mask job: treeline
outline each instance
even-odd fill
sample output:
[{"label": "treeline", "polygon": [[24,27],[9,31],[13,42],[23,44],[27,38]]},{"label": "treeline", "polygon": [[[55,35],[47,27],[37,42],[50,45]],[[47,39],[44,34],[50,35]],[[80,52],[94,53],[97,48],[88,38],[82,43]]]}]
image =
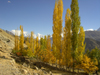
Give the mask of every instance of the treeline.
[{"label": "treeline", "polygon": [[[98,66],[100,61],[99,60],[99,55],[100,51],[97,48],[92,50],[91,52],[89,51],[88,50],[85,54],[85,45],[87,44],[84,44],[85,37],[85,33],[83,28],[84,27],[80,26],[79,7],[78,4],[78,0],[72,0],[71,5],[71,10],[68,8],[66,12],[65,19],[65,27],[62,27],[62,23],[63,21],[62,17],[63,13],[63,1],[61,0],[59,0],[55,2],[54,12],[53,13],[53,25],[52,30],[53,28],[53,32],[52,36],[53,40],[52,47],[51,44],[50,35],[46,36],[43,38],[38,39],[38,37],[34,38],[33,37],[33,32],[31,32],[31,36],[29,37],[25,40],[25,44],[27,45],[27,49],[24,49],[24,41],[23,28],[24,27],[20,26],[21,33],[20,38],[18,36],[16,32],[15,37],[15,47],[13,51],[13,52],[19,56],[23,55],[24,56],[34,57],[44,62],[51,64],[56,64],[57,68],[59,65],[59,68],[63,67],[64,68],[66,67],[67,70],[70,70],[70,68],[73,68],[73,73],[75,69],[83,69],[85,72],[90,73],[94,72],[94,71],[98,70]],[[63,40],[61,35],[63,32]]]}]

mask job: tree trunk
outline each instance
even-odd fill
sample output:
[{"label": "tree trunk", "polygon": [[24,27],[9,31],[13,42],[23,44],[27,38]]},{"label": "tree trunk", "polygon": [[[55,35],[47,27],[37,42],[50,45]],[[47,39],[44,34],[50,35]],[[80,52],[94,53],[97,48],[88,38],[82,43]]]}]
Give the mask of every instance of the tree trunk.
[{"label": "tree trunk", "polygon": [[60,62],[60,58],[59,61],[59,69],[61,67]]},{"label": "tree trunk", "polygon": [[73,58],[73,73],[74,71],[74,56]]}]

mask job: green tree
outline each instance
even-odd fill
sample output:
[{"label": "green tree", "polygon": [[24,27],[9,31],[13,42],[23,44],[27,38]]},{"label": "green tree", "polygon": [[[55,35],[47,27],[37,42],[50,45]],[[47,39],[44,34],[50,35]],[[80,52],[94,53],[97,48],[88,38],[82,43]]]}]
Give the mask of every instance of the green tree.
[{"label": "green tree", "polygon": [[27,53],[28,56],[30,57],[34,57],[33,50],[34,50],[33,41],[33,32],[31,32],[30,43],[27,36],[27,42],[26,42],[28,46]]},{"label": "green tree", "polygon": [[94,63],[96,62],[95,59],[97,59],[98,65],[97,66],[99,69],[100,72],[100,50],[96,47],[93,49],[92,49],[88,55]]},{"label": "green tree", "polygon": [[[79,12],[78,0],[72,0],[71,5],[71,13],[72,27],[72,48],[73,52],[72,50],[73,54],[72,52],[73,62],[75,61],[75,58],[77,54],[76,53],[78,49],[78,34],[80,25],[80,21]],[[74,67],[75,63],[73,63],[73,73],[74,71]]]},{"label": "green tree", "polygon": [[78,47],[76,59],[77,62],[75,63],[77,63],[76,66],[80,64],[81,64],[82,58],[83,60],[83,55],[85,51],[85,43],[84,45],[85,37],[85,32],[82,26],[80,26],[80,28],[78,40]]}]

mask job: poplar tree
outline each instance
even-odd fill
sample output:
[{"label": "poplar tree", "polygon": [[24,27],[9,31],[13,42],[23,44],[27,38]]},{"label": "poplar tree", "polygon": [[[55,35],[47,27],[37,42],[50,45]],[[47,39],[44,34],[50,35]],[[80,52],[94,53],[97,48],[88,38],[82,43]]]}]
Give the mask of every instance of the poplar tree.
[{"label": "poplar tree", "polygon": [[33,57],[34,56],[33,51],[34,48],[33,43],[33,32],[31,32],[30,43],[27,36],[27,42],[26,42],[28,47],[27,51],[27,55],[30,57]]},{"label": "poplar tree", "polygon": [[31,32],[30,42],[30,46],[32,53],[34,49],[33,42],[33,32]]},{"label": "poplar tree", "polygon": [[63,29],[64,38],[63,39],[63,47],[62,54],[67,67],[70,65],[71,53],[72,44],[71,43],[71,35],[72,37],[71,32],[71,18],[70,17],[71,13],[70,9],[67,9],[65,17],[65,27]]},{"label": "poplar tree", "polygon": [[[19,39],[18,32],[16,37],[17,39],[17,43],[16,41],[17,45],[17,50],[19,50]],[[17,29],[18,31],[18,28]]]},{"label": "poplar tree", "polygon": [[39,58],[39,54],[38,54],[40,50],[40,46],[38,36],[36,38],[36,43],[35,54],[36,57]]},{"label": "poplar tree", "polygon": [[34,48],[33,52],[35,55],[36,45],[36,39],[33,39],[34,45],[33,46],[33,50]]},{"label": "poplar tree", "polygon": [[15,50],[19,50],[19,40],[17,30],[19,29],[15,30]]},{"label": "poplar tree", "polygon": [[[83,54],[85,50],[85,43],[84,45],[85,37],[85,32],[82,26],[80,26],[80,30],[78,36],[79,34],[78,41],[78,49],[76,53],[77,53],[76,60],[77,61],[75,67],[76,67],[80,65],[82,60],[83,60]],[[79,67],[78,68],[78,73],[79,71]],[[81,68],[81,67],[80,66],[80,68]]]},{"label": "poplar tree", "polygon": [[53,14],[53,36],[52,34],[53,38],[53,42],[52,47],[53,53],[57,60],[59,60],[59,64],[60,64],[61,54],[61,40],[62,36],[61,38],[62,28],[62,21],[63,7],[63,1],[62,0],[58,0],[58,3],[56,0],[55,5],[55,6]]},{"label": "poplar tree", "polygon": [[45,57],[45,45],[43,45],[47,42],[44,42],[44,40],[41,36],[40,41],[40,49],[39,56],[40,54],[40,59],[43,61]]},{"label": "poplar tree", "polygon": [[96,58],[94,63],[87,55],[82,56],[84,57],[81,62],[82,63],[75,67],[78,68],[85,70],[84,71],[88,73],[92,73],[96,71],[97,69],[98,71],[98,67],[95,65],[98,65],[97,59]]},{"label": "poplar tree", "polygon": [[51,43],[50,36],[49,34],[47,38],[46,51],[46,62],[49,62],[51,58],[50,59],[51,55]]},{"label": "poplar tree", "polygon": [[58,20],[58,6],[57,8],[58,5],[56,0],[55,5],[53,15],[53,28],[52,26],[53,32],[52,36],[53,40],[52,47],[53,54],[56,59],[57,56],[57,52],[56,54],[57,50],[57,32]]},{"label": "poplar tree", "polygon": [[77,61],[81,61],[83,58],[83,54],[85,50],[85,43],[84,45],[85,37],[85,32],[82,26],[80,26],[80,28],[78,40],[78,48],[77,52],[78,56],[77,57]]},{"label": "poplar tree", "polygon": [[71,5],[71,13],[72,27],[72,48],[73,52],[72,50],[73,54],[72,52],[73,62],[73,71],[74,73],[74,68],[75,62],[74,64],[75,60],[77,54],[76,53],[78,49],[78,34],[80,25],[80,21],[79,12],[78,0],[72,0]]},{"label": "poplar tree", "polygon": [[58,35],[57,40],[57,48],[58,48],[57,52],[58,56],[57,54],[57,59],[59,59],[59,64],[60,66],[61,55],[61,51],[62,47],[61,49],[62,42],[61,44],[62,39],[61,41],[62,37],[61,35],[62,31],[62,25],[63,19],[62,21],[63,9],[63,1],[62,0],[58,0],[58,25],[57,30],[58,28],[57,35]]},{"label": "poplar tree", "polygon": [[23,47],[24,49],[23,43],[24,45],[24,39],[23,30],[23,26],[20,25],[20,31],[21,29],[20,38],[20,48],[21,54],[23,51]]},{"label": "poplar tree", "polygon": [[15,50],[17,50],[17,33],[15,29]]}]

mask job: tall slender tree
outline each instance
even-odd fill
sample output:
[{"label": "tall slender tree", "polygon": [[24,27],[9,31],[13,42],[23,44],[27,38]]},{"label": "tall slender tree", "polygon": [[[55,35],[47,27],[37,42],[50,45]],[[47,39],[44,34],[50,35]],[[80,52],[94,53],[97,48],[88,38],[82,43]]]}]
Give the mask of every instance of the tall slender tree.
[{"label": "tall slender tree", "polygon": [[53,38],[53,43],[52,47],[54,55],[55,56],[58,61],[59,59],[59,63],[60,65],[61,53],[61,40],[62,36],[61,38],[62,28],[62,21],[63,7],[63,1],[62,0],[58,0],[58,3],[56,0],[55,5],[53,16],[53,36],[52,34]]},{"label": "tall slender tree", "polygon": [[[80,65],[82,60],[83,60],[83,54],[85,50],[85,43],[84,45],[85,37],[85,32],[82,26],[80,26],[80,30],[78,36],[79,34],[78,41],[78,49],[76,53],[77,53],[76,60],[77,61],[75,67],[79,66]],[[79,73],[79,69],[78,67],[78,71]]]},{"label": "tall slender tree", "polygon": [[63,49],[62,52],[64,57],[63,57],[67,67],[70,65],[71,53],[72,44],[71,43],[71,35],[72,37],[71,32],[71,18],[70,17],[71,13],[70,9],[67,9],[65,19],[65,26],[63,30],[64,34],[63,32],[64,36],[63,41],[63,47],[62,45]]},{"label": "tall slender tree", "polygon": [[57,48],[58,48],[57,52],[58,56],[57,54],[57,59],[59,59],[59,64],[60,66],[61,55],[61,51],[62,47],[61,49],[62,42],[61,44],[62,38],[61,34],[62,32],[62,26],[63,18],[62,20],[63,12],[63,1],[62,0],[58,0],[58,26],[57,30],[58,28],[57,34],[58,32],[57,36],[58,34],[57,41]]},{"label": "tall slender tree", "polygon": [[32,53],[34,49],[33,46],[34,48],[33,43],[33,32],[31,32],[30,42],[30,46]]},{"label": "tall slender tree", "polygon": [[[16,41],[17,45],[17,50],[19,50],[19,39],[18,32],[16,37],[17,39],[17,43]],[[17,29],[18,31],[18,28]]]},{"label": "tall slender tree", "polygon": [[71,13],[72,27],[72,46],[73,54],[72,52],[73,62],[73,71],[74,73],[74,69],[75,63],[74,63],[76,55],[77,55],[76,52],[78,49],[78,34],[80,25],[80,21],[79,12],[78,0],[72,0],[71,5],[71,12],[73,13]]},{"label": "tall slender tree", "polygon": [[51,57],[50,59],[51,55],[51,44],[50,35],[48,35],[47,38],[46,51],[46,62],[48,62],[49,64]]},{"label": "tall slender tree", "polygon": [[17,33],[15,29],[15,50],[17,50]]},{"label": "tall slender tree", "polygon": [[52,34],[53,41],[52,46],[53,54],[56,59],[57,56],[57,52],[56,54],[57,50],[57,32],[58,20],[58,6],[57,8],[58,4],[56,0],[55,5],[53,15],[53,28],[52,26],[53,32],[53,36]]},{"label": "tall slender tree", "polygon": [[20,31],[21,29],[20,38],[20,48],[21,54],[23,51],[23,47],[24,49],[23,43],[24,45],[24,39],[23,30],[23,26],[20,25]]},{"label": "tall slender tree", "polygon": [[77,61],[81,61],[83,58],[83,54],[85,50],[85,43],[84,45],[85,37],[85,32],[82,26],[80,26],[80,28],[78,40],[78,48],[77,52],[78,56],[77,57]]},{"label": "tall slender tree", "polygon": [[40,46],[38,36],[36,38],[36,47],[34,52],[36,53],[34,53],[37,58],[39,58],[39,54],[38,54],[40,50]]}]

